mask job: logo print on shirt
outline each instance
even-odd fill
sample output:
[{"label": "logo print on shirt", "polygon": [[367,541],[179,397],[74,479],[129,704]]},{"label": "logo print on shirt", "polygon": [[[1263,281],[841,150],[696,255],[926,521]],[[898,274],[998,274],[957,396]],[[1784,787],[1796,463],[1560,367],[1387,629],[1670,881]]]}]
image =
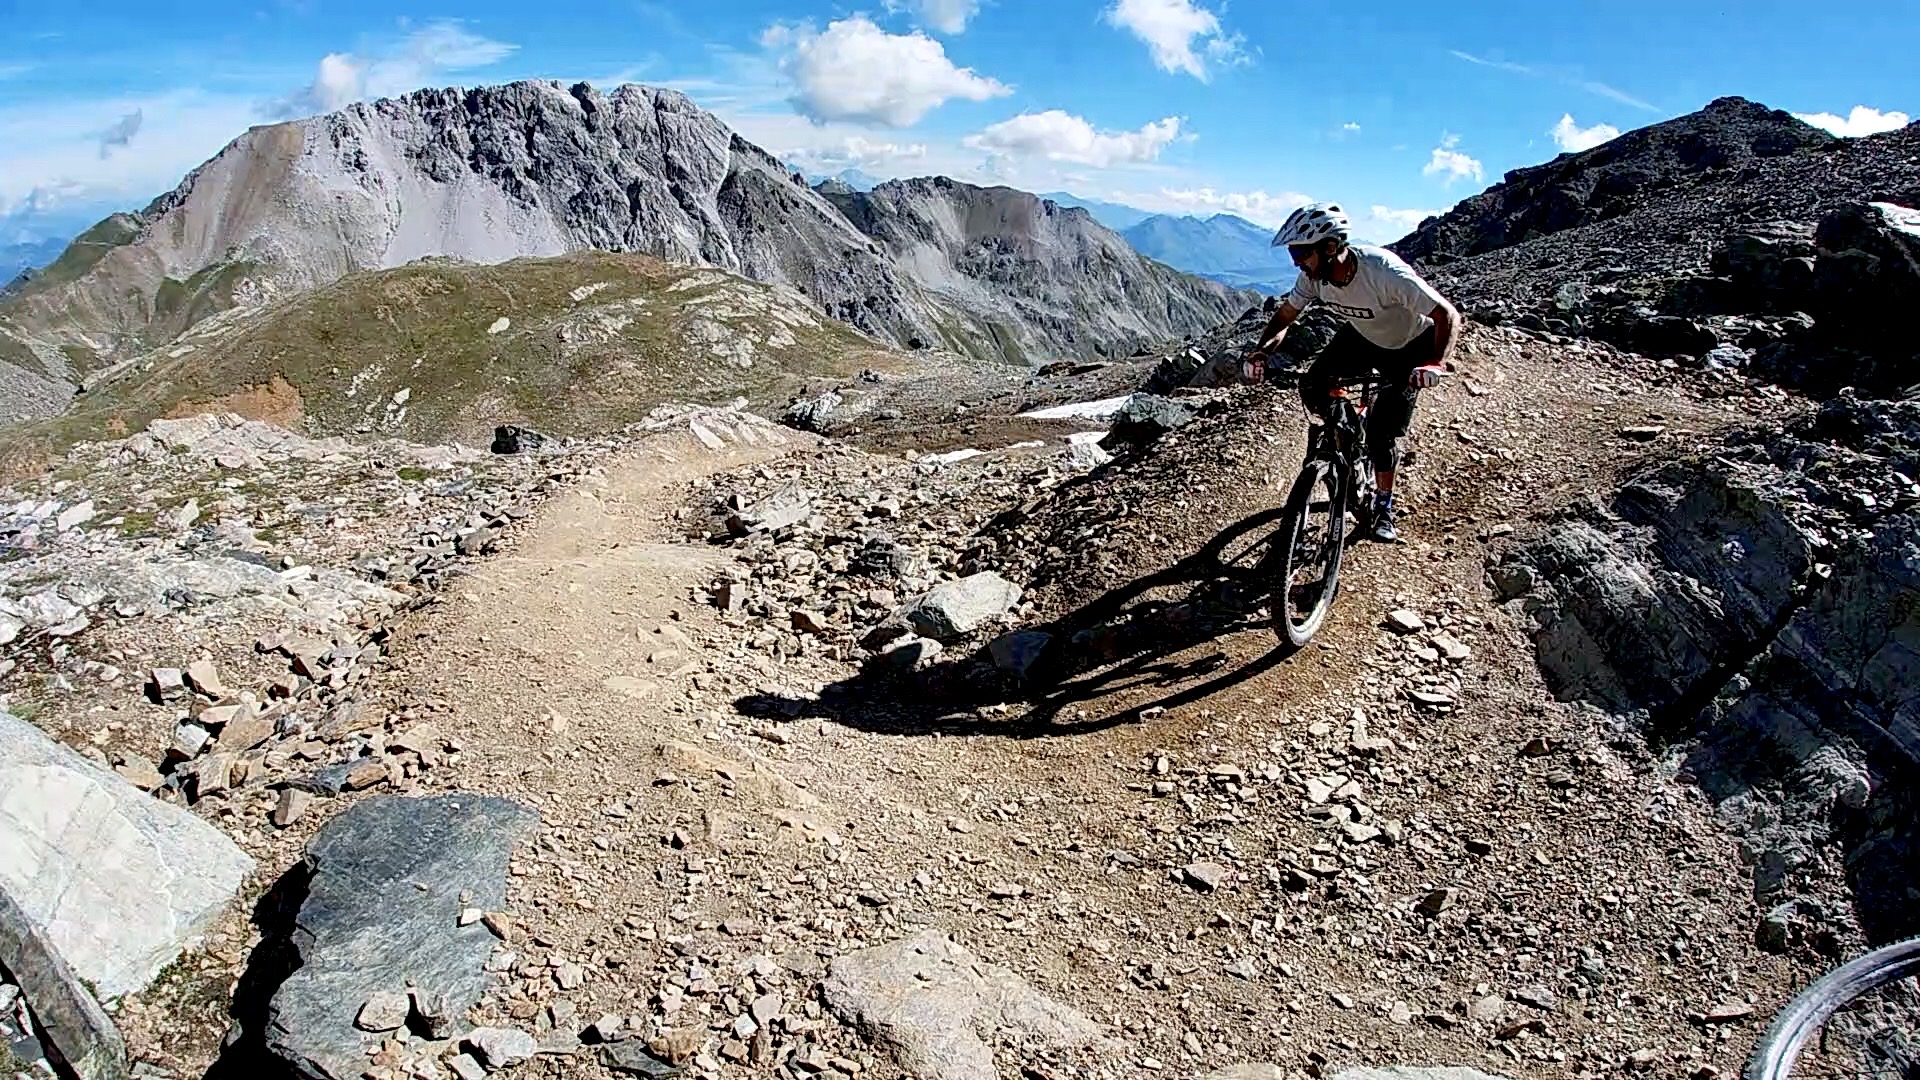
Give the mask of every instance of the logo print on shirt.
[{"label": "logo print on shirt", "polygon": [[1375,313],[1371,308],[1363,307],[1355,307],[1327,301],[1327,306],[1340,315],[1354,319],[1375,319]]}]

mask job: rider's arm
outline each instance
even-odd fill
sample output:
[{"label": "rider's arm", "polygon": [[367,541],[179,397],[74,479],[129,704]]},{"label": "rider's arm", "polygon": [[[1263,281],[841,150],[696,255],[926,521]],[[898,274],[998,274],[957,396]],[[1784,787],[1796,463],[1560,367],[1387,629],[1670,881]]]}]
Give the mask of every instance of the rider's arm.
[{"label": "rider's arm", "polygon": [[1282,299],[1261,334],[1255,351],[1265,355],[1271,355],[1279,348],[1287,330],[1300,316],[1301,312],[1286,299]]},{"label": "rider's arm", "polygon": [[1458,313],[1450,304],[1443,300],[1430,313],[1435,331],[1433,356],[1429,362],[1434,365],[1444,365],[1451,357],[1458,324]]}]

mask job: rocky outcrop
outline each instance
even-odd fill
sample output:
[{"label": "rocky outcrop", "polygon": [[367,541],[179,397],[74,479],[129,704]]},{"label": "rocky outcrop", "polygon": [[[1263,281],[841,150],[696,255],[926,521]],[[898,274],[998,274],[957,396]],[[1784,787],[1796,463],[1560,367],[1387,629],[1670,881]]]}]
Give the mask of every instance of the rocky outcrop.
[{"label": "rocky outcrop", "polygon": [[1913,371],[1914,348],[1883,314],[1912,296],[1910,207],[1920,206],[1920,125],[1865,138],[1835,140],[1783,114],[1736,99],[1723,99],[1694,114],[1627,134],[1591,150],[1514,174],[1393,245],[1422,264],[1425,272],[1464,312],[1484,323],[1511,325],[1541,334],[1592,337],[1625,349],[1701,367],[1738,370],[1824,395],[1849,385],[1886,394],[1920,381]]},{"label": "rocky outcrop", "polygon": [[1851,849],[1854,918],[1874,938],[1920,931],[1911,902],[1920,832],[1910,781],[1920,757],[1920,510],[1920,401],[1871,401],[1843,394],[1785,432],[1739,438],[1709,458],[1665,465],[1630,481],[1610,498],[1577,505],[1491,569],[1494,591],[1529,617],[1543,670],[1558,693],[1623,715],[1655,742],[1684,747],[1687,772],[1719,803],[1723,818],[1745,838],[1758,900],[1781,913],[1818,910],[1837,916],[1835,898],[1805,895],[1818,848],[1836,838]]},{"label": "rocky outcrop", "polygon": [[1707,177],[1736,173],[1758,160],[1830,147],[1836,138],[1778,110],[1736,97],[1719,98],[1698,112],[1629,132],[1584,152],[1564,154],[1543,165],[1511,171],[1489,190],[1464,200],[1447,213],[1427,221],[1392,247],[1405,258],[1444,262],[1475,255],[1605,219],[1627,215]]},{"label": "rocky outcrop", "polygon": [[[1143,257],[1083,209],[1063,207],[1034,195],[1006,187],[983,188],[942,177],[885,182],[869,192],[846,192],[828,196],[854,226],[873,239],[903,276],[920,279],[947,345],[972,355],[1030,361],[1085,355],[1124,356],[1171,338],[1202,333],[1259,298],[1254,294],[1181,273]],[[927,267],[952,267],[953,273],[925,273]]]},{"label": "rocky outcrop", "polygon": [[111,772],[50,739],[31,724],[0,711],[0,889],[76,975],[107,1000],[141,990],[221,914],[254,864],[219,830],[183,810],[155,800]]}]

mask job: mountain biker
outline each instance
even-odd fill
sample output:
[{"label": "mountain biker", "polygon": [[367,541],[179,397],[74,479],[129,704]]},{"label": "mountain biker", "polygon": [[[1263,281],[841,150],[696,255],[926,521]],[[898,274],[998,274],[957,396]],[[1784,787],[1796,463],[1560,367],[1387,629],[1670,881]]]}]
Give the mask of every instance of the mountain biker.
[{"label": "mountain biker", "polygon": [[1400,258],[1384,248],[1350,243],[1351,227],[1348,217],[1336,203],[1313,203],[1294,211],[1273,239],[1272,246],[1286,246],[1299,274],[1291,292],[1282,299],[1241,368],[1245,380],[1262,380],[1266,361],[1276,353],[1290,326],[1310,304],[1322,303],[1344,321],[1335,336],[1301,379],[1300,392],[1309,409],[1324,417],[1336,384],[1377,371],[1388,382],[1367,416],[1367,442],[1376,474],[1376,494],[1370,517],[1370,538],[1387,544],[1397,540],[1392,493],[1402,441],[1409,430],[1419,390],[1437,384],[1450,357],[1460,317],[1452,305]]}]

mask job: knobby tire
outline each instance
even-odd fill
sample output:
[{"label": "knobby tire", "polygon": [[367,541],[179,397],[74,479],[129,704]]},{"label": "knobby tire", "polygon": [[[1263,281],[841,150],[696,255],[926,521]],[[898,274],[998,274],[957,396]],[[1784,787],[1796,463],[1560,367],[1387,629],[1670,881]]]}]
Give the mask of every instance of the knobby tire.
[{"label": "knobby tire", "polygon": [[[1275,540],[1279,545],[1276,576],[1273,582],[1270,609],[1273,628],[1279,639],[1296,648],[1306,646],[1324,623],[1337,591],[1345,538],[1346,481],[1333,463],[1320,459],[1308,461],[1296,478]],[[1312,496],[1323,482],[1329,498],[1327,536],[1317,559],[1325,568],[1318,600],[1309,616],[1297,625],[1290,616],[1290,587],[1296,571],[1308,565],[1301,560],[1300,539],[1314,511]]]},{"label": "knobby tire", "polygon": [[1788,1080],[1802,1050],[1840,1008],[1879,987],[1906,977],[1920,976],[1920,936],[1879,948],[1840,966],[1808,986],[1782,1010],[1756,1048],[1745,1072],[1745,1080]]}]

